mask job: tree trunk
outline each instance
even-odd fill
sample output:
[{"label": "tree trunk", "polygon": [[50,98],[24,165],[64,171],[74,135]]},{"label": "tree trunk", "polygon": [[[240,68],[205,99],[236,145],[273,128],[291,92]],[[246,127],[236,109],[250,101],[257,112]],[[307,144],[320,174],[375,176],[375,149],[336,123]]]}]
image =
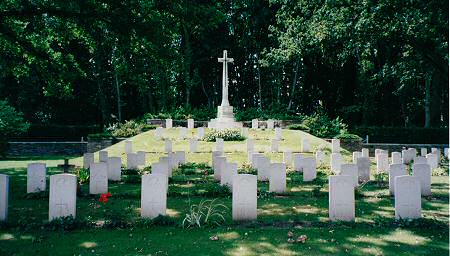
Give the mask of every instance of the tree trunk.
[{"label": "tree trunk", "polygon": [[290,110],[292,106],[293,101],[296,87],[297,82],[298,72],[299,60],[297,60],[294,65],[293,72],[294,70],[294,78],[293,80],[291,93],[290,98],[288,105],[287,110]]},{"label": "tree trunk", "polygon": [[120,85],[118,77],[118,74],[116,69],[114,69],[114,75],[116,88],[117,100],[118,119],[119,122],[123,121],[122,120],[121,101],[120,90]]},{"label": "tree trunk", "polygon": [[429,128],[430,126],[430,105],[431,91],[430,93],[431,88],[430,84],[431,82],[431,78],[427,77],[426,79],[425,77],[425,122],[424,126],[425,128]]}]

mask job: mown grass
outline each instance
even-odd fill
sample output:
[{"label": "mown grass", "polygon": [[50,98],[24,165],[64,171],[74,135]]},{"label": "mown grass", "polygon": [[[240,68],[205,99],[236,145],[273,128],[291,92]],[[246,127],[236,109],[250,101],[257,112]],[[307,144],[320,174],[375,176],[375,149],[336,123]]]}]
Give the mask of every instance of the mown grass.
[{"label": "mown grass", "polygon": [[[70,231],[55,231],[48,228],[48,192],[26,196],[26,169],[15,164],[11,165],[7,162],[0,162],[0,173],[11,174],[9,219],[7,224],[0,226],[0,255],[281,255],[448,255],[448,202],[448,176],[436,176],[432,178],[432,197],[422,198],[423,219],[412,223],[394,222],[394,201],[388,192],[388,185],[370,182],[357,192],[356,203],[356,223],[331,223],[328,219],[328,190],[327,179],[328,167],[320,166],[318,178],[313,182],[303,182],[302,173],[288,172],[287,192],[280,195],[268,194],[268,182],[258,182],[258,220],[250,223],[236,223],[231,220],[231,195],[227,193],[211,194],[211,186],[217,186],[211,174],[204,174],[205,166],[189,165],[176,172],[170,183],[167,210],[170,222],[146,226],[140,225],[140,183],[112,182],[108,186],[112,196],[107,204],[100,203],[97,196],[88,196],[88,184],[83,184],[77,200],[77,219],[82,222]],[[219,227],[208,226],[198,229],[183,229],[181,223],[190,206],[212,197],[229,208],[225,215],[225,222]],[[245,143],[226,143],[225,149],[228,156],[241,164],[245,163],[247,157],[242,154]],[[200,163],[209,163],[211,149],[205,146],[204,153],[188,154],[188,161],[196,160]],[[288,139],[283,142],[294,151],[300,151],[296,141],[304,134],[288,131]],[[306,243],[288,243],[287,231],[292,231],[296,236],[307,235]],[[150,147],[148,164],[161,155],[156,144],[157,151]],[[121,155],[122,145],[116,145],[108,149],[111,154]],[[135,141],[135,150],[141,150],[141,145],[146,145],[140,136]],[[260,131],[254,136],[270,138],[270,131]],[[58,168],[52,167],[47,171],[49,175],[62,172]],[[314,146],[327,143],[315,138]],[[281,158],[281,154],[269,154],[272,159]],[[212,241],[208,238],[216,234],[220,241]],[[261,140],[256,142],[261,147],[265,142]],[[349,153],[345,152],[346,160],[350,159]],[[19,161],[26,166],[27,159]],[[182,148],[184,141],[177,145]]]}]

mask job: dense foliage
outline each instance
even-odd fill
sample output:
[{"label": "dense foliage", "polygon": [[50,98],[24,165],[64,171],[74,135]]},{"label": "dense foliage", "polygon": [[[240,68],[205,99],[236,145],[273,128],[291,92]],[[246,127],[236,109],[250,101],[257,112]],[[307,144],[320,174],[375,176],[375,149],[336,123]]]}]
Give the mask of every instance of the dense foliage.
[{"label": "dense foliage", "polygon": [[6,101],[0,101],[0,140],[19,135],[27,131],[29,127],[29,123],[25,121],[21,112],[17,112],[14,107],[10,106]]},{"label": "dense foliage", "polygon": [[211,142],[215,142],[217,138],[221,138],[225,141],[242,141],[246,139],[243,135],[242,137],[241,131],[238,129],[227,129],[223,130],[209,130],[205,135],[203,139],[205,141]]},{"label": "dense foliage", "polygon": [[[214,116],[221,99],[221,64],[216,61],[226,48],[235,61],[229,68],[230,84],[229,90],[231,104],[238,110],[253,109],[248,112],[238,112],[237,119],[245,121],[255,117],[280,119],[310,115],[321,108],[333,119],[339,116],[349,123],[357,125],[412,126],[440,127],[448,124],[448,3],[444,1],[403,1],[393,0],[371,1],[290,1],[280,0],[232,1],[166,0],[150,1],[108,1],[104,0],[64,1],[5,0],[0,3],[0,100],[7,99],[32,124],[98,124],[102,128],[111,123],[141,117],[146,113],[156,116],[167,111],[178,111],[179,116],[184,118],[194,114],[200,120]],[[192,109],[207,109],[196,112]]]}]

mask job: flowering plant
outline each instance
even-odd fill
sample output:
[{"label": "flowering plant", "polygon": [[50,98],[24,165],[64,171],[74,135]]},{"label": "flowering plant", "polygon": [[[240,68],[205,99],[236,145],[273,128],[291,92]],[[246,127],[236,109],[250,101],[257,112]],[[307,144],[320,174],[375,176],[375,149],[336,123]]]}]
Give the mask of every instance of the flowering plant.
[{"label": "flowering plant", "polygon": [[109,192],[104,194],[102,193],[99,199],[99,202],[105,203],[104,204],[108,202],[108,198],[112,196],[113,195]]}]

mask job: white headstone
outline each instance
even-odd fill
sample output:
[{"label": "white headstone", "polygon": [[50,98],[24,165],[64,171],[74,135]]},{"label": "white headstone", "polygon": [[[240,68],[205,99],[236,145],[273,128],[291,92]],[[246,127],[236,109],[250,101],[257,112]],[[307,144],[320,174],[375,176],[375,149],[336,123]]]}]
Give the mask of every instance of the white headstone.
[{"label": "white headstone", "polygon": [[216,138],[215,146],[215,150],[218,151],[224,152],[224,142],[223,138]]},{"label": "white headstone", "polygon": [[200,141],[201,140],[204,138],[205,132],[205,128],[203,127],[198,127],[197,130],[197,137]]},{"label": "white headstone", "polygon": [[257,216],[257,178],[255,175],[245,174],[238,174],[233,177],[232,202],[232,220],[256,220]]},{"label": "white headstone", "polygon": [[138,169],[138,157],[137,153],[127,153],[127,169]]},{"label": "white headstone", "polygon": [[76,175],[70,174],[65,173],[63,174],[50,175],[49,209],[49,219],[50,221],[56,218],[71,216],[76,217],[76,201],[77,179]]},{"label": "white headstone", "polygon": [[356,164],[342,164],[341,166],[341,170],[340,175],[349,176],[351,176],[353,180],[353,184],[356,188],[358,185],[359,177],[358,173],[358,169]]},{"label": "white headstone", "polygon": [[408,176],[397,176],[395,179],[395,219],[412,219],[421,218],[421,194],[420,181],[416,177]]},{"label": "white headstone", "polygon": [[215,166],[213,167],[214,169],[214,178],[217,180],[221,180],[221,172],[226,166],[226,157],[224,156],[216,156],[214,162]]},{"label": "white headstone", "polygon": [[237,163],[231,163],[225,162],[224,167],[220,172],[220,182],[222,186],[225,185],[231,188],[233,187],[233,177],[239,173],[237,173],[238,165]]},{"label": "white headstone", "polygon": [[437,148],[432,148],[431,153],[436,154],[438,163],[440,162],[441,158],[441,150]]},{"label": "white headstone", "polygon": [[245,127],[241,128],[241,134],[243,137],[248,138],[249,134],[249,128]]},{"label": "white headstone", "polygon": [[157,174],[164,175],[168,177],[169,177],[169,166],[167,161],[160,161],[158,162],[152,163],[151,167],[152,173],[153,174]]},{"label": "white headstone", "polygon": [[254,159],[257,171],[258,176],[258,180],[265,181],[269,180],[270,172],[270,160],[266,157],[263,155],[257,155]]},{"label": "white headstone", "polygon": [[9,176],[4,174],[0,174],[0,221],[6,221],[8,217],[9,194]]},{"label": "white headstone", "polygon": [[429,166],[430,164],[430,168],[433,169],[438,168],[438,158],[436,154],[432,153],[426,155],[426,164],[427,162]]},{"label": "white headstone", "polygon": [[371,166],[370,158],[368,157],[359,157],[358,159],[357,157],[357,162],[356,164],[358,169],[358,173],[359,181],[362,182],[366,182],[370,180],[370,164]]},{"label": "white headstone", "polygon": [[284,150],[283,157],[283,161],[287,166],[291,166],[292,164],[292,152],[288,150],[286,150],[285,152]]},{"label": "white headstone", "polygon": [[317,164],[320,165],[322,165],[325,161],[325,154],[324,152],[319,150],[320,151],[316,151],[315,155]]},{"label": "white headstone", "polygon": [[215,157],[218,156],[222,156],[223,154],[223,152],[219,151],[212,151],[211,160],[213,169],[216,169],[215,161]]},{"label": "white headstone", "polygon": [[275,139],[273,139],[271,145],[271,152],[279,152],[279,140]]},{"label": "white headstone", "polygon": [[165,122],[166,120],[166,124],[165,128],[168,129],[173,127],[173,124],[172,119],[166,119]]},{"label": "white headstone", "polygon": [[317,176],[316,163],[316,159],[312,157],[306,157],[302,159],[303,171],[303,179],[305,182],[309,181],[313,181],[316,177]]},{"label": "white headstone", "polygon": [[94,153],[84,153],[83,158],[83,167],[84,169],[88,169],[91,163],[94,163],[95,159],[94,161]]},{"label": "white headstone", "polygon": [[258,129],[259,128],[258,125],[258,119],[252,119],[252,129]]},{"label": "white headstone", "polygon": [[402,157],[401,152],[392,152],[391,155],[391,164],[402,164]]},{"label": "white headstone", "polygon": [[131,153],[133,152],[133,148],[132,141],[130,140],[125,140],[124,143],[125,151],[126,155],[127,153]]},{"label": "white headstone", "polygon": [[286,164],[282,163],[271,163],[270,166],[269,191],[272,192],[278,193],[282,193],[286,191]]},{"label": "white headstone", "polygon": [[427,164],[428,162],[426,157],[418,156],[419,157],[415,157],[413,163],[416,164]]},{"label": "white headstone", "polygon": [[416,177],[420,181],[421,193],[423,196],[427,196],[431,195],[431,169],[429,165],[427,164],[413,164],[413,172],[412,176]]},{"label": "white headstone", "polygon": [[356,164],[357,160],[358,157],[362,157],[362,152],[353,152],[352,158],[353,156],[352,160],[353,158],[353,163]]},{"label": "white headstone", "polygon": [[198,150],[198,140],[195,138],[193,138],[189,140],[189,144],[190,152],[192,153],[196,153]]},{"label": "white headstone", "polygon": [[165,142],[165,151],[166,153],[171,152],[172,152],[172,141],[170,139],[166,139]]},{"label": "white headstone", "polygon": [[275,128],[275,139],[282,140],[283,136],[282,135],[282,129],[280,127],[276,127],[278,128]]},{"label": "white headstone", "polygon": [[387,172],[389,169],[389,161],[388,154],[383,152],[384,153],[380,153],[376,154],[376,160],[377,172],[379,173],[383,172]]},{"label": "white headstone", "polygon": [[382,149],[375,149],[375,158],[378,154],[382,153],[386,153],[388,152],[384,152],[386,151]]},{"label": "white headstone", "polygon": [[141,217],[146,218],[154,218],[160,215],[166,215],[167,194],[168,182],[168,176],[161,174],[146,174],[142,176],[141,195]]},{"label": "white headstone", "polygon": [[395,194],[395,179],[397,176],[401,176],[408,175],[406,170],[406,166],[403,164],[392,164],[390,165],[389,174],[389,186],[390,194],[393,195]]},{"label": "white headstone", "polygon": [[404,164],[407,164],[414,160],[415,155],[413,151],[411,150],[402,150],[402,159]]},{"label": "white headstone", "polygon": [[[172,165],[173,160],[168,158],[170,157],[169,156],[159,157],[159,164],[160,162],[163,166],[167,166],[167,170],[162,174],[168,175],[166,176],[171,177],[172,175],[172,168],[173,170],[171,163]],[[170,153],[168,154],[172,155],[172,153]],[[170,158],[172,158],[171,156]],[[153,172],[153,169],[152,170]]]},{"label": "white headstone", "polygon": [[95,163],[91,164],[89,182],[89,193],[92,194],[98,194],[107,193],[108,191],[108,175],[107,164],[102,162],[100,163]]},{"label": "white headstone", "polygon": [[187,128],[185,127],[180,127],[179,130],[179,139],[183,140],[186,139],[187,135]]},{"label": "white headstone", "polygon": [[265,156],[261,153],[252,153],[251,156],[251,160],[252,168],[256,169],[257,168],[257,164],[256,166],[257,162],[256,159],[260,156]]},{"label": "white headstone", "polygon": [[308,139],[307,138],[303,138],[302,141],[302,152],[307,153],[307,152],[311,152],[310,144]]},{"label": "white headstone", "polygon": [[44,191],[46,190],[46,164],[44,163],[29,163],[27,169],[27,193],[32,193]]},{"label": "white headstone", "polygon": [[248,138],[246,143],[247,147],[247,152],[252,151],[254,151],[254,143],[253,139]]},{"label": "white headstone", "polygon": [[104,162],[106,163],[108,159],[108,151],[102,150],[103,151],[99,151],[99,160],[100,162]]},{"label": "white headstone", "polygon": [[267,129],[274,129],[274,120],[270,119],[268,120],[267,121]]},{"label": "white headstone", "polygon": [[189,129],[193,129],[194,127],[194,119],[188,119],[187,122],[187,128]]},{"label": "white headstone", "polygon": [[369,149],[365,148],[362,148],[362,149],[361,153],[362,151],[362,156],[365,157],[369,157]]},{"label": "white headstone", "polygon": [[331,145],[332,153],[339,153],[340,151],[340,140],[338,139],[332,139]]},{"label": "white headstone", "polygon": [[449,156],[449,148],[444,148],[444,156],[448,158]]},{"label": "white headstone", "polygon": [[295,171],[302,172],[303,170],[303,160],[304,156],[301,154],[296,153],[294,154],[293,155],[293,168]]},{"label": "white headstone", "polygon": [[340,173],[342,161],[342,157],[340,153],[332,153],[331,156],[331,162],[330,167],[331,165],[331,171],[336,174]]},{"label": "white headstone", "polygon": [[137,159],[138,165],[145,165],[146,163],[146,152],[144,151],[138,151],[137,154]]},{"label": "white headstone", "polygon": [[120,181],[121,179],[121,165],[122,165],[120,157],[108,157],[107,166],[108,175],[108,179],[114,181]]},{"label": "white headstone", "polygon": [[178,164],[176,165],[181,164],[186,164],[186,155],[185,151],[176,151],[175,153],[175,157]]},{"label": "white headstone", "polygon": [[158,141],[159,140],[162,138],[163,134],[163,128],[161,127],[157,127],[155,131],[155,137]]},{"label": "white headstone", "polygon": [[329,218],[333,221],[337,220],[344,221],[353,221],[355,218],[355,207],[354,184],[354,179],[352,176],[339,175],[335,176],[329,176]]},{"label": "white headstone", "polygon": [[428,152],[427,153],[427,148],[421,148],[421,156],[425,157],[426,156]]}]

